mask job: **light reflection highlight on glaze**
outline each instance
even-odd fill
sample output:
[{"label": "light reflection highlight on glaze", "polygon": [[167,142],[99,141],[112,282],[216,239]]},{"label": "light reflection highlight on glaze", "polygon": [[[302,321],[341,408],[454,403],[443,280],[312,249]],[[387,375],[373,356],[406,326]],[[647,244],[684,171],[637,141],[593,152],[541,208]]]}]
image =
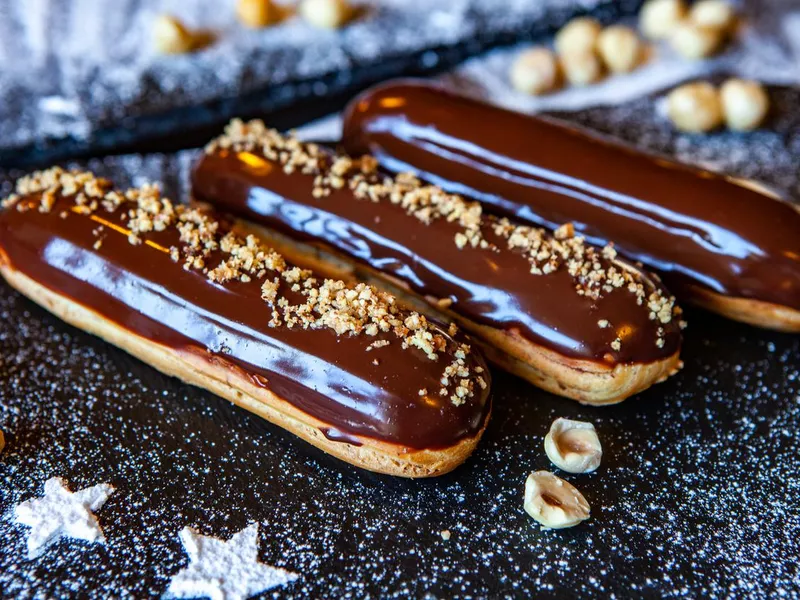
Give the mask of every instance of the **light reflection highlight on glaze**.
[{"label": "light reflection highlight on glaze", "polygon": [[[589,240],[599,245],[612,240],[623,253],[667,274],[669,282],[691,297],[693,284],[727,295],[756,299],[800,309],[800,212],[757,188],[705,170],[696,169],[623,146],[601,137],[545,119],[526,116],[454,95],[429,85],[405,82],[382,86],[356,99],[346,113],[343,138],[345,148],[351,153],[369,152],[389,171],[409,171],[447,190],[479,201],[497,211],[550,229],[570,221]],[[381,104],[384,97],[405,98],[402,108],[392,109]]]}]

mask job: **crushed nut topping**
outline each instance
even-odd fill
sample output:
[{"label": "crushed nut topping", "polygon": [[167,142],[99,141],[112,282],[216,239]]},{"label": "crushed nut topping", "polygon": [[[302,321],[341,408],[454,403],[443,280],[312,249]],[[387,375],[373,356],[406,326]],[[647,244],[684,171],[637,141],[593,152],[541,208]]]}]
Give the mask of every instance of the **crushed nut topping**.
[{"label": "crushed nut topping", "polygon": [[[122,192],[113,190],[111,183],[88,172],[68,171],[56,167],[19,179],[15,194],[2,201],[5,208],[16,205],[17,210],[25,211],[34,208],[44,213],[52,211],[59,196],[74,199],[73,211],[88,215],[100,211],[118,214],[125,228],[113,226],[125,234],[132,245],[148,244],[168,253],[172,261],[182,264],[183,269],[201,271],[213,284],[222,285],[233,281],[259,284],[262,299],[271,310],[268,327],[331,329],[338,335],[376,335],[391,333],[401,341],[402,348],[418,348],[433,362],[447,349],[447,339],[420,314],[401,310],[393,296],[366,284],[349,285],[342,281],[330,279],[318,280],[311,271],[288,265],[281,255],[252,235],[242,237],[221,227],[220,222],[202,210],[173,202],[162,196],[157,186],[147,185]],[[442,372],[440,395],[449,397],[453,404],[460,405],[474,395],[475,384],[485,390],[486,384],[482,376],[472,373],[466,359],[470,352],[469,345],[461,344],[455,351],[453,360]],[[180,247],[163,248],[147,238],[147,234],[164,231],[172,227],[179,233]],[[367,351],[388,346],[392,342],[379,338],[367,346]],[[103,247],[101,238],[94,243],[95,251]],[[33,196],[36,200],[21,202],[23,196]],[[281,161],[300,168],[287,157]],[[449,334],[455,334],[456,328],[451,326]]]},{"label": "crushed nut topping", "polygon": [[390,345],[390,342],[387,340],[375,340],[377,341],[373,342],[368,346],[367,346],[366,350],[369,351]]},{"label": "crushed nut topping", "polygon": [[[551,234],[543,229],[515,224],[507,219],[483,215],[481,205],[446,192],[435,186],[424,184],[411,174],[402,173],[392,178],[379,174],[377,160],[368,155],[356,159],[344,156],[333,156],[316,145],[302,142],[290,135],[286,136],[268,127],[260,120],[245,122],[235,119],[227,126],[224,134],[208,144],[205,151],[260,152],[266,159],[279,163],[286,173],[298,172],[314,177],[313,197],[323,198],[336,189],[350,188],[358,199],[374,202],[387,201],[399,206],[426,225],[440,219],[459,225],[453,241],[459,249],[470,247],[493,252],[508,250],[521,253],[530,262],[530,273],[539,277],[565,268],[574,279],[576,293],[595,300],[618,289],[627,291],[635,296],[637,304],[649,308],[649,318],[665,325],[680,313],[673,297],[665,295],[661,289],[650,291],[648,283],[638,272],[617,260],[617,252],[612,243],[600,249],[586,243],[583,237],[576,234],[573,224],[567,222]],[[622,347],[619,339],[610,343],[616,352]],[[606,328],[609,321],[602,319],[597,322],[601,328]]]}]

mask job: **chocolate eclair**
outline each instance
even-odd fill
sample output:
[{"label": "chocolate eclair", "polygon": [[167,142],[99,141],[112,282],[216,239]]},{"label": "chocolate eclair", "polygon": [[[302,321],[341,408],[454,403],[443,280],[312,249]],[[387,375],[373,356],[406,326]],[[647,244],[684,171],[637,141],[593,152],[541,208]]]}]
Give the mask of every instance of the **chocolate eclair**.
[{"label": "chocolate eclair", "polygon": [[0,213],[0,272],[13,287],[67,322],[107,340],[163,372],[209,390],[281,426],[327,452],[357,466],[399,476],[419,477],[443,474],[463,462],[479,441],[490,414],[489,375],[482,357],[454,327],[444,328],[418,314],[399,308],[394,297],[366,285],[321,278],[290,263],[252,234],[244,235],[211,211],[170,202],[153,185],[121,191],[88,172],[68,172],[55,168],[21,179]]},{"label": "chocolate eclair", "polygon": [[618,258],[612,246],[601,249],[588,245],[566,224],[554,234],[483,214],[482,206],[405,176],[390,178],[376,170],[375,161],[366,156],[356,160],[269,130],[261,121],[233,121],[224,135],[210,143],[192,173],[192,196],[268,228],[285,254],[322,272],[375,280],[377,286],[389,282],[407,292],[402,298],[411,304],[423,297],[435,310],[444,312],[482,340],[488,357],[507,369],[552,392],[589,404],[616,403],[667,377],[678,368],[681,339],[679,309],[659,281]]},{"label": "chocolate eclair", "polygon": [[784,331],[800,331],[800,212],[791,204],[781,201],[744,182],[645,153],[579,129],[545,119],[523,115],[450,93],[430,84],[403,82],[380,86],[354,100],[346,111],[343,144],[351,154],[371,153],[385,170],[411,173],[448,191],[478,201],[493,211],[539,226],[554,228],[567,220],[592,243],[603,244],[612,239],[621,253],[660,272],[670,289],[682,298],[743,322]]}]

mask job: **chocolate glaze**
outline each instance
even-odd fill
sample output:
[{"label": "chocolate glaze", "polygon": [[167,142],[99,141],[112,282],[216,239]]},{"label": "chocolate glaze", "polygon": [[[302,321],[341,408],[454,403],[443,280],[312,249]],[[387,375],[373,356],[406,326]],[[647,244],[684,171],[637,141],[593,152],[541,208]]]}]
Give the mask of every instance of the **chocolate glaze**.
[{"label": "chocolate glaze", "polygon": [[[35,208],[22,213],[13,208],[0,212],[0,252],[14,268],[53,291],[67,297],[137,335],[177,350],[194,352],[249,375],[254,384],[269,389],[311,416],[318,418],[346,436],[363,436],[418,449],[448,447],[465,438],[476,435],[485,423],[489,410],[488,392],[476,387],[475,395],[460,407],[436,393],[420,396],[419,389],[438,390],[442,370],[453,360],[454,341],[444,330],[449,350],[434,361],[415,348],[402,350],[400,340],[392,334],[366,335],[336,335],[331,329],[267,328],[271,310],[260,297],[260,282],[231,281],[222,285],[210,282],[200,270],[185,270],[175,262],[162,249],[180,245],[174,228],[146,235],[147,243],[132,247],[125,236],[106,226],[101,247],[94,250],[96,222],[89,216],[68,211],[73,202],[60,197],[51,212],[42,214]],[[120,211],[110,215],[101,209],[95,214],[121,227]],[[475,348],[467,358],[469,366],[486,366]],[[367,346],[377,339],[387,339],[391,344],[367,352]],[[208,264],[216,264],[220,256],[212,256]],[[289,289],[280,292],[291,299]]]},{"label": "chocolate glaze", "polygon": [[[254,153],[216,150],[201,157],[194,170],[192,184],[195,197],[307,243],[333,249],[405,283],[420,294],[452,299],[451,309],[473,321],[504,330],[515,330],[529,339],[568,356],[612,364],[649,362],[669,356],[678,350],[681,338],[676,318],[666,326],[665,345],[661,348],[656,347],[656,330],[661,324],[650,319],[646,308],[636,304],[635,296],[620,288],[596,300],[575,293],[575,279],[563,267],[548,275],[531,275],[527,257],[516,251],[506,250],[506,241],[497,236],[488,222],[481,228],[485,239],[503,249],[498,252],[467,246],[460,250],[453,241],[461,226],[440,218],[427,225],[389,201],[375,203],[358,199],[348,187],[331,190],[330,195],[318,200],[313,197],[314,175],[295,171],[288,175],[278,164]],[[609,346],[618,335],[624,340],[618,352]],[[598,327],[599,319],[608,319],[614,326],[604,329]],[[661,285],[645,278],[648,286]]]},{"label": "chocolate glaze", "polygon": [[410,171],[450,191],[476,199],[495,210],[548,228],[570,221],[595,244],[614,240],[621,252],[663,272],[670,287],[691,294],[688,283],[725,295],[761,300],[800,309],[800,214],[790,205],[743,186],[723,176],[649,155],[578,129],[502,109],[449,93],[430,85],[406,82],[381,86],[354,100],[345,115],[344,146],[352,153],[372,153],[389,171]]},{"label": "chocolate glaze", "polygon": [[358,439],[344,433],[334,428],[321,428],[321,431],[328,440],[341,443],[347,443],[354,446],[360,446],[364,445]]}]

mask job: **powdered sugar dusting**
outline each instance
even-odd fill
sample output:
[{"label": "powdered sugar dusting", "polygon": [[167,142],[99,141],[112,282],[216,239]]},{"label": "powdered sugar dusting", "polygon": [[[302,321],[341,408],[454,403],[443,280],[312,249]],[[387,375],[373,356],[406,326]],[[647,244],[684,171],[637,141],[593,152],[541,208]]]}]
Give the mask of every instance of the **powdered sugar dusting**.
[{"label": "powdered sugar dusting", "polygon": [[[36,494],[43,480],[60,473],[76,490],[106,480],[117,490],[100,513],[106,544],[91,546],[58,542],[37,561],[26,561],[24,530],[0,520],[0,587],[9,595],[64,596],[77,585],[91,597],[161,595],[187,562],[178,535],[185,526],[225,540],[254,522],[262,524],[258,561],[298,574],[299,578],[273,591],[279,597],[506,597],[535,596],[790,597],[796,592],[796,557],[800,551],[800,519],[795,504],[800,486],[800,339],[745,327],[699,311],[689,311],[683,372],[636,398],[611,408],[589,408],[546,394],[510,376],[495,373],[493,419],[473,458],[453,473],[435,480],[407,481],[363,473],[326,456],[258,418],[215,397],[160,374],[97,339],[68,327],[0,284],[0,344],[4,349],[0,371],[0,424],[9,444],[0,458],[0,511]],[[604,445],[603,465],[592,475],[558,474],[577,487],[592,505],[592,519],[569,531],[543,532],[522,510],[523,483],[531,471],[552,468],[543,451],[543,437],[558,416],[593,422]],[[123,182],[130,166],[141,176],[166,176],[167,193],[177,196],[171,182],[180,180],[176,159],[151,157],[147,160],[117,157],[90,165]]]}]

